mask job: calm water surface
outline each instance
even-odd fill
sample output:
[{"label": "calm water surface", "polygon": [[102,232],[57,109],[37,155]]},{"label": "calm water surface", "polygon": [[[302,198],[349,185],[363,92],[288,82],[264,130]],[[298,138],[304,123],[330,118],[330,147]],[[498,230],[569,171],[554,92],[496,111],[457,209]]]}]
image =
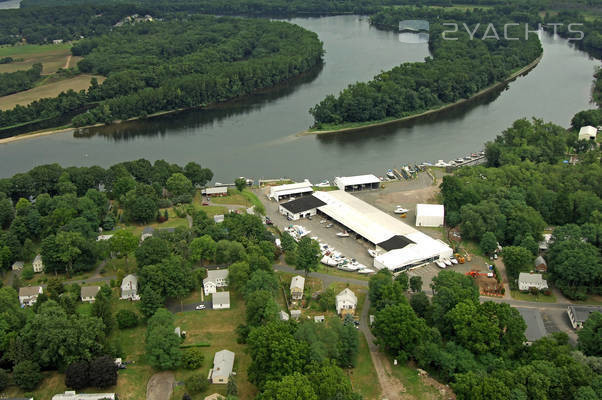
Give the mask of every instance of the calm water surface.
[{"label": "calm water surface", "polygon": [[543,36],[544,59],[533,71],[511,83],[507,87],[469,104],[420,121],[356,133],[298,137],[294,134],[307,128],[313,121],[307,110],[327,94],[338,92],[352,82],[368,80],[377,73],[407,61],[421,61],[429,54],[426,44],[401,43],[396,33],[379,31],[369,25],[368,20],[355,16],[293,19],[293,22],[318,33],[326,49],[325,63],[323,67],[284,86],[247,99],[208,110],[190,111],[154,119],[88,130],[75,134],[71,132],[0,145],[0,175],[7,176],[43,163],[58,162],[64,165],[97,165],[107,166],[120,161],[141,158],[152,160],[161,158],[181,164],[193,160],[213,169],[217,181],[229,181],[241,175],[256,178],[292,177],[318,180],[344,174],[371,173],[382,175],[384,170],[399,164],[452,159],[481,149],[484,142],[493,138],[518,118],[534,116],[566,126],[577,111],[591,107],[590,93],[594,70],[599,63],[571,47],[563,40]]}]

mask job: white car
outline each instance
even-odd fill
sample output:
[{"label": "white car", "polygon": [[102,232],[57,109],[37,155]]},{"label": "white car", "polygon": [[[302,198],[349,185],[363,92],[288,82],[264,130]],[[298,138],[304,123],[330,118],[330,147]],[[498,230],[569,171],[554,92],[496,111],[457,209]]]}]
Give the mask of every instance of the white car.
[{"label": "white car", "polygon": [[205,309],[205,305],[203,304],[199,304],[201,305],[197,305],[195,308],[195,310],[201,310]]}]

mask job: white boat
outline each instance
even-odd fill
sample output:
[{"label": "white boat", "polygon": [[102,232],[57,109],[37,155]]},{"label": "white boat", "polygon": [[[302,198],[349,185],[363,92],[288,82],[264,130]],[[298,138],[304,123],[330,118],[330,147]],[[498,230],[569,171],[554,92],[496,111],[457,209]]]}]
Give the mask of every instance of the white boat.
[{"label": "white boat", "polygon": [[320,224],[323,224],[327,222],[327,220],[323,219],[321,221],[320,219]]},{"label": "white boat", "polygon": [[443,259],[443,263],[444,262],[446,266],[451,266],[452,264],[452,262],[451,261],[447,259]]},{"label": "white boat", "polygon": [[391,169],[389,169],[386,174],[390,179],[396,179],[396,177]]},{"label": "white boat", "polygon": [[327,187],[331,186],[330,183],[330,181],[326,180],[323,181],[315,185],[318,187]]},{"label": "white boat", "polygon": [[450,166],[450,164],[445,162],[442,160],[438,160],[435,164],[436,167],[445,167]]},{"label": "white boat", "polygon": [[380,254],[374,249],[368,249],[368,252],[370,256],[374,258],[378,256]]},{"label": "white boat", "polygon": [[464,162],[464,159],[463,158],[459,158],[453,161],[457,162],[455,163],[459,163],[459,164]]},{"label": "white boat", "polygon": [[342,231],[344,232],[340,232],[336,234],[339,237],[348,237],[350,236],[348,232],[346,231]]},{"label": "white boat", "polygon": [[321,258],[321,263],[331,267],[336,267],[338,264],[338,262],[330,257],[329,256],[325,256]]},{"label": "white boat", "polygon": [[364,269],[357,271],[357,273],[362,274],[367,274],[374,273],[374,271],[373,270],[368,268],[364,268]]},{"label": "white boat", "polygon": [[326,226],[326,228],[330,228],[334,225],[332,223],[328,223]]},{"label": "white boat", "polygon": [[394,211],[395,214],[404,214],[408,212],[409,212],[409,210],[402,207],[398,205]]},{"label": "white boat", "polygon": [[339,264],[337,268],[341,270],[350,272],[354,272],[359,270],[358,266],[348,263]]},{"label": "white boat", "polygon": [[437,260],[435,262],[438,267],[442,269],[445,269],[446,267],[445,263],[441,262],[443,261]]},{"label": "white boat", "polygon": [[458,264],[458,260],[454,258],[451,258],[450,260],[452,264],[456,265]]}]

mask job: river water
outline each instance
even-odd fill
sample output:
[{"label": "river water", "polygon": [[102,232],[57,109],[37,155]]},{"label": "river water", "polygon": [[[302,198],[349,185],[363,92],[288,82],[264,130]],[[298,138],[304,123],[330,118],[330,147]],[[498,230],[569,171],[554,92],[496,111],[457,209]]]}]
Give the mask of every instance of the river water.
[{"label": "river water", "polygon": [[7,176],[30,169],[36,165],[55,162],[65,165],[96,165],[107,166],[120,161],[142,158],[153,160],[161,158],[180,164],[196,161],[213,170],[217,181],[229,181],[238,176],[257,178],[289,177],[299,179],[307,177],[315,181],[335,176],[366,173],[383,174],[384,170],[405,163],[453,159],[481,149],[485,141],[491,140],[518,118],[535,116],[568,127],[571,117],[578,111],[593,107],[589,101],[594,69],[600,63],[570,46],[565,40],[543,36],[544,58],[535,69],[501,89],[470,103],[418,121],[353,133],[297,137],[297,133],[309,127],[313,121],[307,110],[331,92],[336,94],[350,83],[368,80],[379,72],[407,61],[422,61],[429,53],[426,44],[400,43],[397,33],[380,31],[370,26],[367,19],[354,16],[331,17],[292,19],[291,21],[317,33],[324,44],[326,52],[324,67],[282,87],[209,110],[194,110],[147,120],[92,129],[77,133],[70,132],[23,140],[0,145],[0,175]]}]

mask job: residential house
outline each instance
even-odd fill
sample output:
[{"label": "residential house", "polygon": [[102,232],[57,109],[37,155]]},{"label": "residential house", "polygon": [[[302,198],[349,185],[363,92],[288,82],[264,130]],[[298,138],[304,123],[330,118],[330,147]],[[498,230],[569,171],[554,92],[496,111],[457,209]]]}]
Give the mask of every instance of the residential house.
[{"label": "residential house", "polygon": [[530,290],[533,286],[539,290],[543,290],[548,289],[547,281],[543,279],[541,274],[521,272],[519,275],[518,281],[519,291],[526,291]]},{"label": "residential house", "polygon": [[529,345],[547,335],[547,331],[543,322],[542,318],[541,313],[538,309],[526,308],[517,308],[527,326],[525,333],[526,341],[525,343]]},{"label": "residential house", "polygon": [[570,321],[574,329],[578,329],[582,328],[584,323],[589,317],[591,313],[598,312],[602,313],[602,307],[596,306],[584,306],[568,305],[567,311]]},{"label": "residential house", "polygon": [[215,309],[229,309],[230,307],[230,296],[228,291],[224,291],[226,292],[217,292],[212,295],[212,308]]},{"label": "residential house", "polygon": [[213,294],[217,292],[217,288],[224,287],[228,286],[228,269],[223,269],[221,270],[208,270],[207,274],[207,278],[203,279],[203,286],[205,295]]},{"label": "residential house", "polygon": [[339,293],[336,297],[336,308],[337,312],[340,316],[344,316],[347,314],[353,315],[357,306],[357,297],[349,288],[345,288],[344,290]]},{"label": "residential house", "polygon": [[13,271],[20,271],[22,270],[24,266],[24,262],[22,261],[17,261],[13,263],[12,268]]},{"label": "residential house", "polygon": [[44,267],[41,255],[39,253],[35,258],[32,263],[34,273],[39,273],[43,272],[44,268]]},{"label": "residential house", "polygon": [[80,295],[82,302],[88,302],[93,303],[95,300],[96,296],[100,290],[100,286],[87,286],[81,288]]},{"label": "residential house", "polygon": [[121,299],[140,300],[137,292],[138,287],[137,278],[135,275],[131,274],[124,277],[121,286]]},{"label": "residential house", "polygon": [[65,394],[58,394],[53,396],[51,400],[114,400],[119,399],[115,393],[82,393],[78,394],[74,391],[65,391]]},{"label": "residential house", "polygon": [[290,288],[291,296],[293,300],[298,300],[302,299],[304,290],[304,284],[305,280],[303,276],[298,275],[293,277],[291,281]]},{"label": "residential house", "polygon": [[290,310],[290,315],[292,319],[298,320],[301,316],[301,310]]},{"label": "residential house", "polygon": [[547,270],[547,264],[545,260],[542,256],[538,256],[535,260],[534,264],[535,266],[535,270],[539,272],[546,272]]},{"label": "residential house", "polygon": [[597,135],[597,130],[595,127],[591,126],[585,126],[580,128],[578,135],[578,140],[595,140]]},{"label": "residential house", "polygon": [[19,290],[19,301],[22,306],[32,306],[36,302],[39,295],[43,293],[43,288],[40,286],[29,286],[27,287],[21,287]]},{"label": "residential house", "polygon": [[279,312],[279,316],[280,320],[284,321],[288,321],[290,319],[289,314],[282,310]]},{"label": "residential house", "polygon": [[215,353],[213,364],[213,368],[209,372],[210,379],[213,384],[227,384],[232,373],[235,356],[235,353],[228,350],[222,350]]}]

